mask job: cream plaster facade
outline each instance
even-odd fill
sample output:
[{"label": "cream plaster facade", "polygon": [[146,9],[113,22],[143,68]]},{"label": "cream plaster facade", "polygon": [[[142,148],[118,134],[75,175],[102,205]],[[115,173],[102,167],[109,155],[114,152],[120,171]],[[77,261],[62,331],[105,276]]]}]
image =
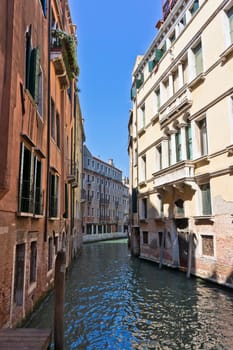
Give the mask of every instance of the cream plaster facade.
[{"label": "cream plaster facade", "polygon": [[130,113],[129,124],[130,188],[132,201],[130,218],[132,238],[132,249],[142,257],[175,267],[179,267],[194,274],[233,287],[233,162],[233,81],[232,77],[233,65],[233,0],[167,0],[163,7],[163,19],[157,23],[158,32],[154,40],[143,57],[138,58],[133,70],[131,95],[132,99],[132,109]]},{"label": "cream plaster facade", "polygon": [[108,233],[124,232],[128,227],[128,188],[126,184],[122,182],[122,171],[115,167],[112,159],[107,163],[100,159],[93,156],[86,146],[84,146],[83,159],[83,231],[85,235]]}]

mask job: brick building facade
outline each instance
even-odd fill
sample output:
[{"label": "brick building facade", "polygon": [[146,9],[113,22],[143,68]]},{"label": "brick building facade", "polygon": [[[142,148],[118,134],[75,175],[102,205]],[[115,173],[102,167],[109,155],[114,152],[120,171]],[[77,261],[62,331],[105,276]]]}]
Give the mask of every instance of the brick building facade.
[{"label": "brick building facade", "polygon": [[[82,162],[78,163],[75,142],[77,122],[82,127],[81,113],[78,102],[75,80],[78,74],[76,51],[75,27],[72,23],[69,7],[67,1],[26,0],[22,2],[2,0],[1,9],[3,14],[0,26],[1,33],[0,40],[0,155],[1,170],[0,177],[0,327],[16,325],[31,311],[38,300],[53,284],[55,255],[60,248],[66,250],[67,266],[80,245],[80,240],[73,236],[81,235],[80,227],[75,229],[74,211],[71,210],[75,198],[79,200],[77,192],[81,182],[78,177],[81,172]],[[79,143],[85,135],[81,132]]]}]

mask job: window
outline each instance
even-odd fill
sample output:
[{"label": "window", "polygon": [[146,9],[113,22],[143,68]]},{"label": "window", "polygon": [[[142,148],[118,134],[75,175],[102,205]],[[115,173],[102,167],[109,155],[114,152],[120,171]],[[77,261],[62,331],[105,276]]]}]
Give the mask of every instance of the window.
[{"label": "window", "polygon": [[176,69],[176,70],[173,74],[173,89],[174,95],[179,89],[179,82],[178,69]]},{"label": "window", "polygon": [[187,154],[187,158],[188,160],[192,160],[193,159],[192,148],[192,138],[191,127],[191,123],[188,123],[187,127],[186,125],[186,144]]},{"label": "window", "polygon": [[179,130],[176,134],[176,158],[177,162],[181,161],[182,159],[182,151],[181,136],[181,131],[179,128]]},{"label": "window", "polygon": [[203,72],[203,63],[202,50],[202,46],[201,41],[196,47],[192,49],[193,51],[194,56],[195,72],[196,76]]},{"label": "window", "polygon": [[50,191],[49,210],[49,216],[52,217],[58,217],[58,191],[59,187],[58,184],[59,180],[58,176],[50,173]]},{"label": "window", "polygon": [[54,140],[56,140],[55,124],[55,104],[52,98],[51,99],[51,135]]},{"label": "window", "polygon": [[210,215],[212,214],[211,201],[210,184],[208,183],[200,186],[201,193],[202,205],[202,215]]},{"label": "window", "polygon": [[41,1],[41,5],[43,10],[44,16],[46,15],[46,0],[39,0]]},{"label": "window", "polygon": [[146,155],[145,155],[141,157],[140,160],[139,175],[139,182],[145,182],[146,180]]},{"label": "window", "polygon": [[233,6],[227,13],[227,15],[229,20],[229,24],[230,38],[232,44],[233,42]]},{"label": "window", "polygon": [[57,254],[59,249],[59,243],[58,236],[56,236],[55,235],[54,240],[55,254]]},{"label": "window", "polygon": [[160,89],[157,89],[155,92],[155,113],[157,113],[159,111],[161,103],[160,98]]},{"label": "window", "polygon": [[37,258],[37,242],[31,242],[30,253],[30,283],[32,283],[36,281],[36,276]]},{"label": "window", "polygon": [[137,188],[133,188],[132,193],[132,209],[133,213],[137,213]]},{"label": "window", "polygon": [[29,64],[29,72],[27,72],[28,76],[28,86],[26,86],[26,87],[37,104],[38,103],[39,93],[39,84],[41,84],[41,78],[40,59],[40,53],[39,48],[33,48],[30,53]]},{"label": "window", "polygon": [[21,306],[23,303],[24,285],[25,255],[25,245],[24,243],[22,244],[16,245],[15,268],[14,279],[14,302],[15,302],[17,306]]},{"label": "window", "polygon": [[48,271],[52,269],[53,261],[53,241],[51,237],[50,236],[48,243]]},{"label": "window", "polygon": [[56,143],[59,148],[60,146],[60,117],[57,111],[56,116]]},{"label": "window", "polygon": [[173,213],[177,216],[183,216],[185,215],[184,208],[184,201],[181,199],[177,199],[179,200],[176,200],[174,204],[175,204],[175,213]]},{"label": "window", "polygon": [[214,256],[214,243],[213,236],[207,235],[203,235],[202,237],[201,235],[202,241],[202,255],[209,256]]},{"label": "window", "polygon": [[142,219],[146,219],[147,217],[147,198],[143,198],[141,204],[142,202]]},{"label": "window", "polygon": [[43,210],[42,205],[42,199],[41,176],[42,170],[41,161],[28,150],[22,142],[21,147],[21,157],[20,172],[19,195],[19,201],[18,205],[19,209],[19,212],[31,213],[41,215]]},{"label": "window", "polygon": [[208,153],[208,140],[207,131],[206,118],[205,118],[201,120],[197,123],[199,130],[199,140],[200,152],[201,156],[207,155]]},{"label": "window", "polygon": [[194,0],[194,2],[190,9],[190,12],[192,16],[193,16],[196,11],[198,10],[199,6],[199,0]]},{"label": "window", "polygon": [[[165,248],[166,236],[166,232],[158,232],[159,241],[159,245],[161,249],[162,247],[162,242],[163,244],[163,248]],[[163,234],[164,236],[164,242],[163,239]]]},{"label": "window", "polygon": [[162,168],[162,147],[160,143],[156,148],[156,170],[161,170]]},{"label": "window", "polygon": [[41,67],[39,68],[38,77],[38,94],[37,105],[38,112],[42,118],[43,116],[43,75]]},{"label": "window", "polygon": [[171,139],[171,135],[169,135],[168,138],[168,159],[169,165],[171,165],[172,155]]},{"label": "window", "polygon": [[159,205],[158,212],[159,216],[163,216],[164,214],[163,204],[163,200],[161,195],[156,196],[158,197]]},{"label": "window", "polygon": [[134,165],[137,165],[138,161],[138,156],[137,149],[135,149],[134,152]]},{"label": "window", "polygon": [[139,113],[139,117],[138,126],[139,130],[145,127],[145,105],[144,105],[140,108]]},{"label": "window", "polygon": [[143,231],[143,244],[148,244],[148,232],[147,231]]},{"label": "window", "polygon": [[167,79],[167,80],[163,82],[163,102],[165,102],[169,99],[170,95],[169,88],[169,79]]},{"label": "window", "polygon": [[186,84],[188,80],[188,60],[186,56],[183,60],[182,58],[182,62],[183,78],[183,84]]},{"label": "window", "polygon": [[175,31],[170,35],[169,40],[170,45],[175,41],[176,37]]}]

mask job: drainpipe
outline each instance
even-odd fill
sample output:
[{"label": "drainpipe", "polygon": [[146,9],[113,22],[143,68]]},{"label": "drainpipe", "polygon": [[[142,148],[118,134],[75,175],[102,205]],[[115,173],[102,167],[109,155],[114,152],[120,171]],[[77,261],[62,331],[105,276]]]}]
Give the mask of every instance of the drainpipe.
[{"label": "drainpipe", "polygon": [[46,191],[45,210],[45,214],[44,235],[44,242],[48,241],[47,240],[48,220],[49,199],[49,193],[50,187],[49,178],[50,172],[49,174],[50,166],[50,115],[50,99],[51,95],[50,88],[50,44],[51,40],[50,35],[50,28],[51,8],[51,0],[48,0],[47,4],[48,24],[48,57],[47,55],[48,62],[47,93],[47,164],[46,185]]}]

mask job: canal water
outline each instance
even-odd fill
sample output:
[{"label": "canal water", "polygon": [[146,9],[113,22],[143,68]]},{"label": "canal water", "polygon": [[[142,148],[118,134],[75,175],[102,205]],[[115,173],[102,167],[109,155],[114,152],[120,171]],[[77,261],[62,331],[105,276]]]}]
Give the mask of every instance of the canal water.
[{"label": "canal water", "polygon": [[[123,350],[134,349],[179,350],[193,349],[218,350],[222,349],[233,350],[233,291],[223,289],[199,279],[192,278],[188,280],[184,273],[165,268],[159,269],[157,264],[131,257],[126,241],[119,240],[85,245],[82,254],[75,262],[67,277],[66,286],[65,319],[65,341],[67,350],[77,349],[100,350],[108,349],[113,350]],[[26,327],[52,327],[53,309],[53,294],[52,293],[34,315]]]}]

